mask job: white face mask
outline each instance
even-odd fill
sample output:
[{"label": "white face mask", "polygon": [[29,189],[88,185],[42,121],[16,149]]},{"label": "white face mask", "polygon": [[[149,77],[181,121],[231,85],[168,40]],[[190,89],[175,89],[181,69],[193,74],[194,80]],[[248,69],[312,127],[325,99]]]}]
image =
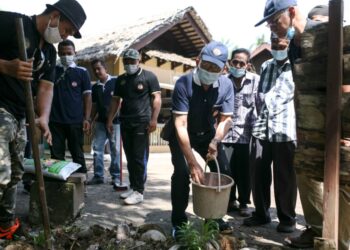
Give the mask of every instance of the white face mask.
[{"label": "white face mask", "polygon": [[126,64],[128,65],[124,65],[124,70],[125,70],[127,74],[131,75],[136,73],[138,71],[139,67],[137,64]]},{"label": "white face mask", "polygon": [[285,60],[288,56],[288,46],[286,49],[282,50],[271,50],[271,53],[274,59],[278,61],[281,61]]},{"label": "white face mask", "polygon": [[71,65],[73,62],[74,64],[74,55],[69,55],[65,56],[61,56],[60,59],[60,60],[63,66],[67,67]]},{"label": "white face mask", "polygon": [[51,19],[50,20],[46,29],[44,33],[44,39],[49,43],[53,44],[61,42],[63,40],[59,32],[59,22],[57,26],[58,27],[50,27]]}]

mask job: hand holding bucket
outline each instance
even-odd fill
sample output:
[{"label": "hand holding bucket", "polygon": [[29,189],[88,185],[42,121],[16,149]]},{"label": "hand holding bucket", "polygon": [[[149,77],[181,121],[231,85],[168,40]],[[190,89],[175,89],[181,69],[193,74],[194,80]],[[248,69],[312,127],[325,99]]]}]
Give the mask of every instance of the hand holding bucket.
[{"label": "hand holding bucket", "polygon": [[226,214],[228,205],[231,188],[234,182],[232,178],[226,175],[220,173],[219,163],[215,157],[214,161],[215,161],[218,173],[210,172],[206,172],[207,168],[208,162],[206,162],[204,173],[204,183],[202,184],[195,182],[191,180],[192,184],[193,200],[193,209],[195,214],[203,218],[208,219],[217,219],[221,218]]}]

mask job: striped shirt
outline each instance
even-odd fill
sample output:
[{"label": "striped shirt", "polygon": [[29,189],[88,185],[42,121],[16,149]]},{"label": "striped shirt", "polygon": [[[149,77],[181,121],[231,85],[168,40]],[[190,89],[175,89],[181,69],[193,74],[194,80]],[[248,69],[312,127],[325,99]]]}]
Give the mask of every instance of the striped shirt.
[{"label": "striped shirt", "polygon": [[295,86],[293,81],[291,65],[288,59],[282,66],[278,66],[276,60],[272,59],[265,62],[262,67],[262,71],[256,101],[256,106],[258,118],[253,128],[252,134],[255,137],[262,140],[267,140],[271,142],[281,142],[296,141],[296,122],[294,102],[294,94]]},{"label": "striped shirt", "polygon": [[259,75],[253,73],[247,72],[245,76],[242,80],[242,85],[239,87],[235,84],[233,76],[231,74],[227,76],[232,82],[235,90],[234,93],[234,102],[233,113],[232,126],[223,140],[224,143],[231,143],[248,144],[250,141],[252,129],[254,123],[256,119],[255,98],[258,89],[259,79],[260,79]]}]

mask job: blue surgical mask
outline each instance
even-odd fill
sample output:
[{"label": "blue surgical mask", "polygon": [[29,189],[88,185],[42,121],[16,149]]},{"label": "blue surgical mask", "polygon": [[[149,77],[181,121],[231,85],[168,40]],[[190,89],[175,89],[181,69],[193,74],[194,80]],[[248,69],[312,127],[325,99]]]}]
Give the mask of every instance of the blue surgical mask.
[{"label": "blue surgical mask", "polygon": [[286,35],[286,37],[289,41],[293,39],[295,35],[295,28],[292,26],[288,28]]},{"label": "blue surgical mask", "polygon": [[286,59],[288,56],[288,48],[287,48],[283,50],[271,50],[271,53],[274,59],[278,61],[282,61]]},{"label": "blue surgical mask", "polygon": [[139,67],[137,64],[126,64],[128,65],[124,65],[124,70],[125,70],[127,74],[131,75],[136,73],[138,71]]},{"label": "blue surgical mask", "polygon": [[230,73],[236,78],[241,78],[246,74],[246,70],[245,68],[241,68],[239,69],[234,67],[230,67],[229,70]]},{"label": "blue surgical mask", "polygon": [[221,72],[217,73],[210,72],[203,69],[199,67],[198,68],[198,77],[201,83],[202,84],[207,85],[211,85],[216,81],[217,81],[220,76]]}]

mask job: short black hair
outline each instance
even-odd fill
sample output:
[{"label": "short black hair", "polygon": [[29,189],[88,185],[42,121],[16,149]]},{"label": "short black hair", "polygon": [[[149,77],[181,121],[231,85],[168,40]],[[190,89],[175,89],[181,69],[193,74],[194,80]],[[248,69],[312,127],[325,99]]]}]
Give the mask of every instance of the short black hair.
[{"label": "short black hair", "polygon": [[248,50],[244,48],[240,48],[233,50],[231,54],[231,60],[236,54],[243,53],[247,55],[247,62],[250,62],[250,58],[251,54],[250,54],[249,50]]},{"label": "short black hair", "polygon": [[92,68],[95,64],[99,63],[106,69],[107,69],[105,61],[100,59],[95,59],[91,61],[91,66]]},{"label": "short black hair", "polygon": [[75,46],[73,42],[71,40],[67,39],[65,40],[64,40],[58,44],[58,49],[60,49],[62,47],[68,46],[72,46],[75,52]]}]

